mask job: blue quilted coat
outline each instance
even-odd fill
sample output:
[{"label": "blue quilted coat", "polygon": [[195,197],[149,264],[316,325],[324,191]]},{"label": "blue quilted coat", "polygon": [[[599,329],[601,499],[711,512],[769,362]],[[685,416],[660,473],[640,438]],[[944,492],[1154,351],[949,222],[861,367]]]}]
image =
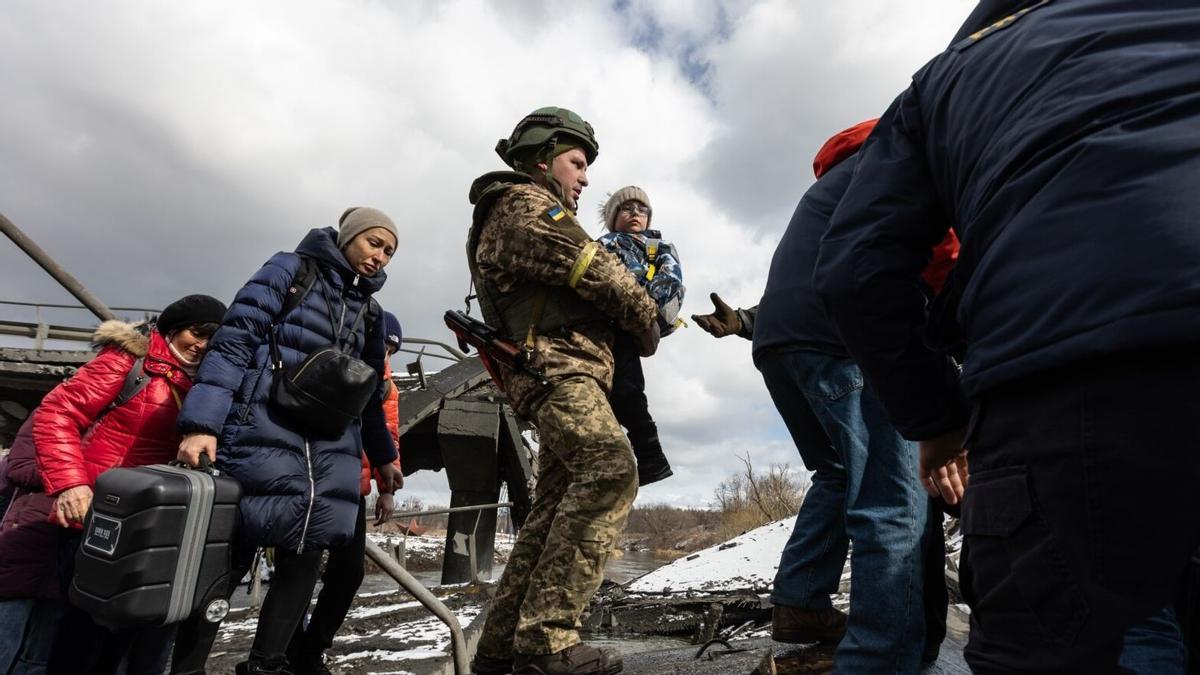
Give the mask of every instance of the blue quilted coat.
[{"label": "blue quilted coat", "polygon": [[309,438],[276,411],[269,402],[273,372],[270,368],[268,330],[279,314],[304,255],[318,262],[319,278],[302,302],[282,319],[277,333],[285,370],[300,361],[311,351],[334,342],[333,324],[338,321],[345,336],[361,308],[387,279],[382,271],[370,278],[357,275],[337,247],[334,228],[312,229],[293,253],[281,252],[273,256],[238,293],[209,347],[192,389],[178,418],[181,433],[205,432],[219,437],[217,467],[242,483],[244,496],[240,506],[244,541],[253,546],[285,546],[297,551],[341,545],[352,537],[358,512],[360,455],[364,448],[374,466],[393,461],[397,451],[385,425],[380,398],[385,355],[382,311],[371,326],[360,325],[348,351],[366,361],[381,374],[381,388],[367,405],[362,417],[336,438]]}]

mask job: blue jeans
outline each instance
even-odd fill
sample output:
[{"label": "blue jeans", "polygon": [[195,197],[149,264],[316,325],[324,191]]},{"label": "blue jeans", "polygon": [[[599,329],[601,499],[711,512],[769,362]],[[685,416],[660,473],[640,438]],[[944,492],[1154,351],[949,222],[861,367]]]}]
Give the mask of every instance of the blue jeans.
[{"label": "blue jeans", "polygon": [[0,600],[0,673],[20,673],[26,675],[38,675],[45,672],[58,622],[62,615],[63,605],[60,601],[41,599]]},{"label": "blue jeans", "polygon": [[1183,675],[1187,672],[1188,650],[1184,643],[1179,624],[1172,607],[1168,606],[1130,628],[1125,635],[1119,665],[1141,675]]},{"label": "blue jeans", "polygon": [[917,478],[917,455],[915,445],[904,440],[889,423],[882,405],[852,360],[807,350],[766,350],[756,355],[756,364],[807,468],[815,471],[789,540],[783,551],[771,598],[775,604],[811,609],[831,607],[829,595],[837,590],[849,543],[853,541],[850,611],[846,635],[837,648],[835,663],[838,671],[851,673],[918,672],[924,635],[923,594],[923,554],[929,520],[927,497]]}]

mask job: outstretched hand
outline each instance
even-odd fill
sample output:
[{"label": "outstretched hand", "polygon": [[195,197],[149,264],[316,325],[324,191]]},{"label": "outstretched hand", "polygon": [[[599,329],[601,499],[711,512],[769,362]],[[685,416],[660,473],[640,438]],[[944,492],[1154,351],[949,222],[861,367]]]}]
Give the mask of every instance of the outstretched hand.
[{"label": "outstretched hand", "polygon": [[738,333],[742,328],[742,322],[736,311],[725,303],[716,292],[709,294],[714,306],[714,313],[703,315],[693,314],[691,318],[704,330],[715,337],[719,338]]},{"label": "outstretched hand", "polygon": [[969,477],[967,454],[967,449],[963,447],[964,429],[956,429],[940,436],[919,442],[919,474],[926,491],[934,498],[941,497],[948,505],[954,505],[960,502],[967,486]]}]

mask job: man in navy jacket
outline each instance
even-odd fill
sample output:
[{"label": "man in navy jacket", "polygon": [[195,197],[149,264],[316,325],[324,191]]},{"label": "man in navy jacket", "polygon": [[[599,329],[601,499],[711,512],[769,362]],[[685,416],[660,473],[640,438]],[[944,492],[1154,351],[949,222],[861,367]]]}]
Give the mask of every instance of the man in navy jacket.
[{"label": "man in navy jacket", "polygon": [[[967,660],[975,671],[1098,672],[1115,668],[1125,629],[1165,606],[1200,538],[1200,398],[1192,393],[1200,373],[1200,243],[1200,86],[1200,6],[1162,0],[1008,3],[1011,14],[976,11],[996,22],[964,29],[955,43],[914,76],[912,86],[897,98],[861,151],[860,163],[821,246],[815,281],[851,354],[883,400],[897,430],[920,443],[922,477],[928,490],[954,502],[962,495],[968,448],[971,486],[962,505],[966,556],[971,572],[963,587],[974,607]],[[952,224],[962,244],[957,265],[929,324],[915,280],[934,245]],[[966,346],[963,372],[931,346]]]}]

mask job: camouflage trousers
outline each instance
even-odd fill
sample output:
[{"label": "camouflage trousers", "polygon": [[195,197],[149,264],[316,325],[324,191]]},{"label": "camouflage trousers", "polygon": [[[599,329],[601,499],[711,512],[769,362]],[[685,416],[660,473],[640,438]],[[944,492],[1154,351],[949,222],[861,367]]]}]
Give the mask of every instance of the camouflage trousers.
[{"label": "camouflage trousers", "polygon": [[627,517],[637,492],[637,473],[631,447],[615,419],[605,394],[594,378],[574,377],[557,384],[533,409],[540,440],[536,488],[531,513],[519,533],[500,581],[479,644],[478,653],[495,658],[507,658],[513,653],[550,655],[578,643],[579,617],[602,582],[605,564]]}]

